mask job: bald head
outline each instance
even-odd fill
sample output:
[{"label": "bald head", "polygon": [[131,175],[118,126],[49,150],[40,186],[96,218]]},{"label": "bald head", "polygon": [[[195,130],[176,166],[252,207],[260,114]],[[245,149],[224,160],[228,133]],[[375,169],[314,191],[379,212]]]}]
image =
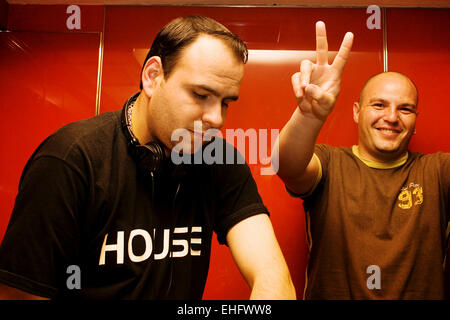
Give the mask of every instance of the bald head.
[{"label": "bald head", "polygon": [[409,142],[413,134],[417,117],[417,90],[415,85],[409,78],[402,74],[395,72],[385,72],[371,77],[366,83],[361,93],[359,103],[354,102],[353,109],[353,116],[354,120],[358,125],[358,145],[360,150],[360,154],[366,159],[381,162],[387,162],[397,160],[406,154],[408,148]]},{"label": "bald head", "polygon": [[418,91],[416,86],[412,80],[405,75],[401,73],[397,72],[383,72],[374,75],[367,80],[364,85],[360,93],[359,100],[359,104],[363,105],[367,97],[367,92],[377,88],[381,88],[384,83],[391,81],[400,83],[404,83],[405,85],[410,87],[415,97],[415,103],[417,107],[418,101]]}]

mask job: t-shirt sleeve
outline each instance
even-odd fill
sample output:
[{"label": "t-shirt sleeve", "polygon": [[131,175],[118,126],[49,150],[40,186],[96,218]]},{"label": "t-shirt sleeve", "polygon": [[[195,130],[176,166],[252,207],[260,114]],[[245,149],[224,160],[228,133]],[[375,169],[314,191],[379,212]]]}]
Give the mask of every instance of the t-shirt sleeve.
[{"label": "t-shirt sleeve", "polygon": [[58,296],[59,289],[65,287],[68,267],[77,262],[79,243],[78,214],[85,200],[85,183],[77,171],[62,160],[54,157],[44,156],[30,161],[23,173],[11,218],[3,240],[0,247],[0,281],[8,285],[36,295],[53,298]]},{"label": "t-shirt sleeve", "polygon": [[235,152],[236,157],[234,159],[233,164],[228,164],[216,165],[213,171],[213,178],[217,187],[217,198],[214,230],[217,234],[219,243],[226,244],[226,236],[229,230],[237,223],[251,216],[263,213],[269,214],[258,192],[257,186],[249,168],[240,154],[233,146],[226,144],[226,152]]},{"label": "t-shirt sleeve", "polygon": [[319,162],[319,171],[316,180],[311,189],[307,193],[303,194],[299,194],[289,190],[287,186],[285,186],[287,192],[293,197],[301,198],[303,199],[307,198],[314,193],[320,183],[324,178],[324,174],[326,174],[327,170],[330,151],[329,146],[322,144],[315,145],[313,157],[315,157]]}]

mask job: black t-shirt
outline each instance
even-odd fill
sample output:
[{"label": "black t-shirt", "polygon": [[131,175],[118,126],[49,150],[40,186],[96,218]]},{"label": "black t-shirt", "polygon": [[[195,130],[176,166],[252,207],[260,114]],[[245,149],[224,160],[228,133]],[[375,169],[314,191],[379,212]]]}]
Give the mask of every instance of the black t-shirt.
[{"label": "black t-shirt", "polygon": [[[219,242],[223,244],[228,230],[239,221],[258,213],[268,213],[259,196],[256,185],[246,164],[196,164],[185,166],[184,174],[173,174],[174,170],[168,169],[155,177],[153,193],[151,177],[141,175],[127,149],[127,142],[120,125],[122,111],[118,110],[67,125],[46,139],[33,154],[23,171],[13,212],[0,249],[0,281],[36,295],[54,298],[77,297],[92,299],[201,299],[208,272],[212,234],[216,231]],[[234,147],[224,142],[224,156],[229,152],[236,152],[236,157],[240,156]]]}]

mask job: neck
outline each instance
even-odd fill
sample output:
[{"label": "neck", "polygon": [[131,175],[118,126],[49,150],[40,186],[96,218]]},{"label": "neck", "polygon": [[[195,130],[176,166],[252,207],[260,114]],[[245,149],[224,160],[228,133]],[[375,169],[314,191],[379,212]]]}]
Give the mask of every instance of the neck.
[{"label": "neck", "polygon": [[134,103],[131,116],[131,128],[133,133],[138,140],[141,145],[147,144],[151,142],[159,142],[163,148],[167,157],[170,153],[170,150],[165,147],[152,133],[151,128],[149,124],[149,107],[150,99],[143,90],[140,94]]},{"label": "neck", "polygon": [[369,152],[363,147],[359,143],[358,147],[359,153],[363,158],[371,161],[383,163],[387,163],[394,162],[404,157],[407,152],[408,151],[402,152],[384,152],[386,153],[378,152],[377,154],[373,154]]},{"label": "neck", "polygon": [[151,134],[150,129],[148,125],[148,104],[150,99],[146,96],[145,92],[141,91],[132,108],[131,121],[131,125],[132,131],[136,138],[139,140],[140,144],[145,144],[154,140]]}]

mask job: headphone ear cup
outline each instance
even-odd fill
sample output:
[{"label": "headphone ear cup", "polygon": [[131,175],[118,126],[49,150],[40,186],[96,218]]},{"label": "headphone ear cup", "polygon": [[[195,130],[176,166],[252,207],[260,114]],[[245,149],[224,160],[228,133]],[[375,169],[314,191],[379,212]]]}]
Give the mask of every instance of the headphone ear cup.
[{"label": "headphone ear cup", "polygon": [[152,173],[159,174],[162,170],[163,162],[165,155],[163,150],[159,143],[152,142],[145,145],[138,145],[134,146],[134,150],[135,156],[139,170],[143,172],[144,174],[148,174]]},{"label": "headphone ear cup", "polygon": [[131,109],[132,105],[136,100],[140,93],[138,93],[129,98],[129,99],[125,104],[123,108],[121,123],[122,129],[127,140],[127,145],[130,153],[136,162],[139,171],[145,175],[158,174],[162,171],[163,164],[165,157],[164,149],[160,143],[156,142],[151,142],[145,145],[141,145],[138,140],[134,135],[131,129]]}]

